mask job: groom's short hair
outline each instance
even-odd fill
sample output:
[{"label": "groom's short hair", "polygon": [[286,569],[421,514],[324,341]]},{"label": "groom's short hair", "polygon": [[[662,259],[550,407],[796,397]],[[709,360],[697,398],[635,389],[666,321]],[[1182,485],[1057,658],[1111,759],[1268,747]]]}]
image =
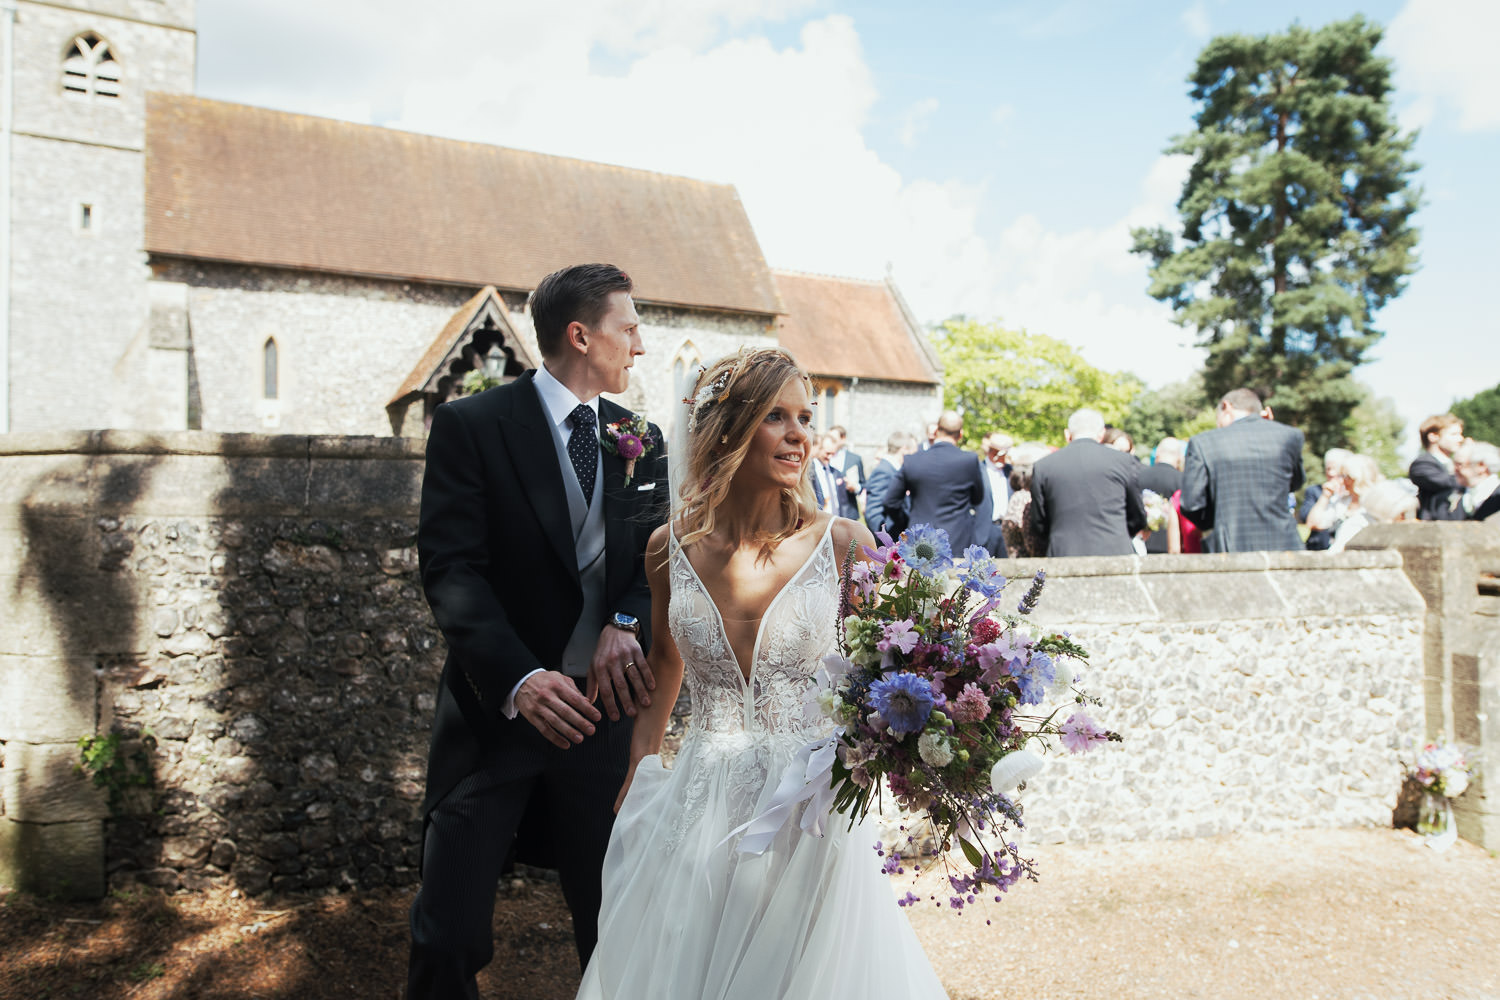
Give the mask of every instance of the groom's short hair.
[{"label": "groom's short hair", "polygon": [[568,325],[576,321],[588,327],[595,327],[606,310],[609,296],[618,291],[630,293],[634,285],[628,274],[612,264],[586,264],[572,266],[555,271],[543,278],[528,298],[539,349],[544,357],[554,357],[562,350]]}]

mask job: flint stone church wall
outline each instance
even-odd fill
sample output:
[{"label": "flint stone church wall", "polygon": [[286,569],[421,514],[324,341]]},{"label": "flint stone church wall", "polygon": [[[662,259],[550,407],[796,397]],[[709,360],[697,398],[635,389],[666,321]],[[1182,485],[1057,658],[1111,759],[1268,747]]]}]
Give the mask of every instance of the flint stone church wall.
[{"label": "flint stone church wall", "polygon": [[[26,433],[0,438],[0,581],[8,609],[0,628],[0,883],[71,895],[98,895],[108,879],[190,889],[228,883],[250,892],[408,884],[415,881],[426,746],[443,645],[421,594],[414,546],[422,444],[409,439],[113,432]],[[1108,700],[1098,718],[1125,733],[1125,746],[1055,763],[1026,792],[1030,836],[1058,840],[1191,836],[1235,830],[1388,823],[1398,784],[1396,746],[1421,732],[1422,603],[1390,551],[1344,554],[1053,560],[1042,610],[1093,649],[1090,686]],[[79,736],[110,736],[150,775],[147,787],[118,782],[114,801],[76,772]]]}]

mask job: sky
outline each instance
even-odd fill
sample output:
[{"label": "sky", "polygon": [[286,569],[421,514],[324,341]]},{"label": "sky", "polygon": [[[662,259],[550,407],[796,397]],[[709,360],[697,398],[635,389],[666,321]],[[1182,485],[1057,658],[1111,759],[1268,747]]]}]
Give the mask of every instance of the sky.
[{"label": "sky", "polygon": [[630,166],[735,185],[771,267],[863,278],[891,275],[921,322],[962,314],[1066,340],[1098,368],[1135,373],[1156,387],[1197,370],[1202,353],[1147,292],[1146,262],[1129,254],[1130,227],[1172,222],[1187,162],[1162,154],[1170,139],[1192,127],[1187,77],[1202,46],[1218,33],[1263,34],[1363,15],[1387,28],[1380,50],[1395,62],[1395,105],[1402,128],[1418,131],[1420,266],[1404,294],[1375,317],[1386,336],[1359,375],[1411,424],[1500,381],[1500,336],[1488,296],[1500,220],[1493,180],[1500,158],[1500,64],[1487,46],[1500,32],[1500,4],[1490,0],[1412,0],[1379,2],[1203,0],[1052,0],[1048,3],[828,2],[822,0],[450,0],[198,0],[198,90],[206,97]]}]

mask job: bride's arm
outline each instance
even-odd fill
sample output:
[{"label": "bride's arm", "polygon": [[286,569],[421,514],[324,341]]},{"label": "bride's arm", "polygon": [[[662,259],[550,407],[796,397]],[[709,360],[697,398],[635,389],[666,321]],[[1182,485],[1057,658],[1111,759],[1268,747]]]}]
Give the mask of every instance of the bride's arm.
[{"label": "bride's arm", "polygon": [[669,544],[669,526],[661,525],[651,536],[645,556],[646,572],[651,595],[651,648],[646,658],[657,683],[650,706],[642,709],[635,719],[630,748],[630,756],[626,779],[613,807],[617,813],[633,780],[637,766],[643,758],[659,751],[679,692],[683,675],[683,664],[668,625],[668,611],[670,599]]}]

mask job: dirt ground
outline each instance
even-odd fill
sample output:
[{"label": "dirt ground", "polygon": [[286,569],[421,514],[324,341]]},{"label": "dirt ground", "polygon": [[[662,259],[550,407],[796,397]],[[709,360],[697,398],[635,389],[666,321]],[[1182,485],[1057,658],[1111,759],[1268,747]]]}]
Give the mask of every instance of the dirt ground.
[{"label": "dirt ground", "polygon": [[[1500,1000],[1500,860],[1469,844],[1435,854],[1407,830],[1346,830],[1037,849],[1042,880],[1017,887],[1004,902],[957,915],[933,905],[911,912],[911,921],[954,1000],[989,998],[1134,998],[1257,997]],[[404,974],[408,890],[297,898],[235,898],[226,893],[166,896],[145,888],[117,890],[98,904],[61,904],[19,894],[0,895],[0,998],[83,998],[147,1000],[214,998],[399,998]],[[480,982],[484,997],[569,1000],[579,978],[568,917],[554,883],[518,878],[504,885],[496,913],[497,958]],[[892,892],[905,893],[911,879],[897,879]]]}]

